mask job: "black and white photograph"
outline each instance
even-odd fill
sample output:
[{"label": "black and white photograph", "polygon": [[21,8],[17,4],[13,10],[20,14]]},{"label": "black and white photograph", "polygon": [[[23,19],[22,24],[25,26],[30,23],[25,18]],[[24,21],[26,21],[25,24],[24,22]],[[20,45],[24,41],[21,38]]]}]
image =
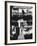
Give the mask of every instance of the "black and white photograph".
[{"label": "black and white photograph", "polygon": [[32,13],[31,9],[32,11],[32,7],[22,6],[24,7],[20,6],[11,6],[10,9],[11,10],[10,13],[11,11],[10,16],[10,40],[21,40],[28,39],[32,39],[32,34],[33,36],[32,31],[32,19],[33,15],[32,17]]},{"label": "black and white photograph", "polygon": [[5,35],[5,43],[8,44],[17,44],[30,43],[35,43],[36,41],[36,20],[35,7],[35,3],[22,2],[7,2],[5,3],[6,7],[5,5],[6,15],[5,13],[6,17],[6,21],[5,24],[6,22],[5,28],[6,26]]}]

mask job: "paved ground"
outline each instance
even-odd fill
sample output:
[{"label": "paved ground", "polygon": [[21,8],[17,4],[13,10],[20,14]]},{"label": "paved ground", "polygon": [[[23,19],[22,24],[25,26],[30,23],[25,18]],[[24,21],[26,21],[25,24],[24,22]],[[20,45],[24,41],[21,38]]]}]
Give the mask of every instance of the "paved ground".
[{"label": "paved ground", "polygon": [[24,35],[23,34],[18,36],[18,40],[24,40]]}]

